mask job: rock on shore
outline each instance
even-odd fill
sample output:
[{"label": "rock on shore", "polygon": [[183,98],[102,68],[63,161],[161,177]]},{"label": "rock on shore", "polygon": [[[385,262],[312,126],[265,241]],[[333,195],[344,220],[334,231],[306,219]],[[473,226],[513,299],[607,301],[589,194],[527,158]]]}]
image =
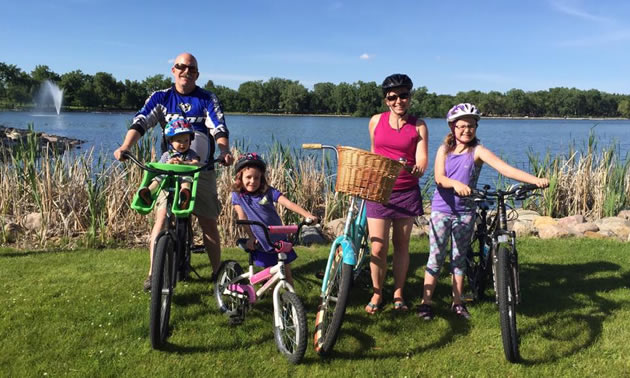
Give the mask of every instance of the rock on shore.
[{"label": "rock on shore", "polygon": [[[48,148],[58,153],[60,153],[73,148],[80,148],[80,144],[84,143],[84,141],[76,139],[52,135],[40,132],[33,131],[38,141],[40,149],[44,148]],[[23,129],[10,128],[0,125],[0,151],[4,150],[5,148],[10,150],[22,143],[26,145],[28,136],[31,131]]]}]

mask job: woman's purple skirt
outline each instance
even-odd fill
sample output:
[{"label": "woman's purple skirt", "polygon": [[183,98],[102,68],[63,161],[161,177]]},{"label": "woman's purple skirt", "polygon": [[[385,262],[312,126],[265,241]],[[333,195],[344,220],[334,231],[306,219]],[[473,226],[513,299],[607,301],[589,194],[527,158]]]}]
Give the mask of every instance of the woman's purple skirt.
[{"label": "woman's purple skirt", "polygon": [[418,216],[424,214],[422,203],[422,198],[419,186],[415,185],[414,187],[397,191],[393,191],[389,199],[388,203],[384,205],[378,202],[366,201],[366,214],[368,218],[384,219],[407,218]]}]

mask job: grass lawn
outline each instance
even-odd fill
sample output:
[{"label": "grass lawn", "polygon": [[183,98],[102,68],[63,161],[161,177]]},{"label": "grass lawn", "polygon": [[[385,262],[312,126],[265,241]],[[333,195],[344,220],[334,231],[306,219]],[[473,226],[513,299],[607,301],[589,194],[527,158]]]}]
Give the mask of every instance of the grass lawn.
[{"label": "grass lawn", "polygon": [[[148,251],[123,249],[35,252],[0,249],[0,376],[279,376],[565,376],[630,376],[630,243],[574,239],[545,241],[526,239],[519,241],[522,296],[518,317],[523,362],[517,365],[506,362],[502,350],[497,307],[492,301],[468,306],[473,318],[467,322],[450,313],[450,278],[443,274],[435,296],[436,318],[430,322],[421,321],[414,313],[395,314],[390,301],[381,313],[371,316],[362,311],[371,294],[365,283],[354,287],[340,338],[332,355],[326,359],[319,358],[312,349],[311,339],[320,283],[313,274],[322,269],[328,252],[325,246],[298,249],[299,258],[293,265],[296,289],[308,309],[309,345],[303,364],[292,366],[276,351],[272,330],[272,305],[269,297],[256,304],[241,326],[229,327],[225,317],[218,312],[211,290],[209,263],[205,255],[193,255],[193,264],[203,277],[177,286],[172,313],[172,333],[165,351],[152,351],[148,337],[149,296],[140,289],[148,267]],[[412,241],[412,254],[406,296],[413,308],[419,302],[424,265],[427,259],[427,241]],[[245,254],[235,249],[225,249],[223,259],[237,259],[245,266]],[[391,270],[386,287],[387,298],[392,296]]]}]

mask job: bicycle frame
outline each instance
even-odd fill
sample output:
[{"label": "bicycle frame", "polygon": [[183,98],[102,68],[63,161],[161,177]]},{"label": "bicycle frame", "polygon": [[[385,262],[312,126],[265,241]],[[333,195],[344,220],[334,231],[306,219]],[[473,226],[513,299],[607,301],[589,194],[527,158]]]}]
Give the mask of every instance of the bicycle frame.
[{"label": "bicycle frame", "polygon": [[[498,298],[494,268],[498,260],[497,254],[499,250],[499,245],[508,243],[511,252],[509,258],[514,270],[513,276],[515,288],[514,296],[516,304],[520,304],[520,289],[518,269],[518,254],[516,246],[516,235],[514,231],[509,231],[507,221],[507,211],[505,198],[516,193],[517,189],[502,191],[488,192],[489,187],[487,185],[483,191],[474,190],[473,195],[478,203],[477,210],[477,215],[481,221],[481,228],[476,235],[484,237],[484,242],[490,239],[491,241],[489,253],[484,257],[483,264],[484,269],[487,269],[490,258],[492,255],[493,279],[496,301],[498,304]],[[490,196],[497,199],[496,214],[489,219],[488,213],[490,200],[489,202],[485,196]],[[523,187],[527,191],[528,185]]]},{"label": "bicycle frame", "polygon": [[[273,292],[274,321],[276,326],[282,327],[279,311],[279,298],[280,290],[284,289],[290,292],[295,293],[293,286],[286,281],[286,276],[284,272],[284,261],[279,261],[277,265],[266,268],[260,272],[254,273],[254,267],[250,264],[247,272],[240,275],[233,279],[226,289],[225,294],[233,295],[239,298],[244,299],[243,295],[246,295],[250,305],[253,305],[269,288],[274,287]],[[255,290],[255,285],[265,283],[257,290]],[[247,282],[246,284],[238,283],[244,280]]]},{"label": "bicycle frame", "polygon": [[[274,322],[276,327],[283,327],[280,317],[280,306],[279,299],[281,288],[295,294],[293,286],[286,279],[285,266],[286,254],[292,250],[292,243],[288,242],[280,241],[274,244],[275,253],[278,253],[278,263],[272,266],[255,273],[253,261],[251,254],[250,255],[248,271],[232,279],[225,289],[224,294],[234,296],[241,299],[245,299],[245,294],[250,306],[254,304],[269,288],[274,287],[273,292]],[[277,234],[294,233],[299,232],[300,226],[270,226],[264,229],[266,234]],[[257,225],[262,227],[261,223],[253,221],[237,221],[237,224],[242,224]],[[262,286],[257,290],[254,287],[262,282]],[[239,283],[244,280],[248,283]]]},{"label": "bicycle frame", "polygon": [[[324,274],[321,290],[322,295],[326,295],[328,288],[329,276],[334,259],[338,248],[341,247],[343,263],[352,266],[355,273],[362,265],[364,261],[358,261],[357,256],[359,250],[360,250],[363,237],[367,234],[367,220],[365,208],[365,200],[355,196],[351,196],[349,207],[345,222],[343,234],[337,237],[332,243]],[[338,159],[338,152],[336,147],[330,145],[314,144],[305,144],[301,147],[309,149],[329,149],[334,151]]]},{"label": "bicycle frame", "polygon": [[357,252],[360,248],[363,236],[367,234],[367,219],[365,209],[365,200],[353,196],[351,198],[343,234],[337,237],[332,243],[329,256],[327,263],[321,291],[325,293],[327,289],[328,276],[335,256],[335,252],[340,245],[342,249],[342,253],[343,263],[353,266],[355,270],[362,264],[362,261],[357,261]]},{"label": "bicycle frame", "polygon": [[[190,255],[193,249],[192,232],[189,217],[194,207],[198,173],[217,161],[213,160],[201,167],[195,167],[187,165],[176,165],[157,163],[142,164],[137,158],[127,151],[123,151],[123,156],[145,171],[142,186],[147,186],[153,175],[165,175],[160,184],[159,190],[167,190],[165,218],[166,224],[166,229],[159,232],[153,243],[153,266],[151,274],[152,280],[151,300],[149,308],[150,316],[150,335],[152,347],[156,349],[161,348],[168,337],[170,311],[174,290],[179,280],[186,278],[191,271],[200,277],[190,264]],[[179,191],[179,185],[178,176],[193,176],[191,201],[185,209],[180,208],[178,203]],[[145,215],[152,211],[156,201],[155,197],[150,204],[140,200],[138,192],[135,194],[131,207],[141,214]]]}]

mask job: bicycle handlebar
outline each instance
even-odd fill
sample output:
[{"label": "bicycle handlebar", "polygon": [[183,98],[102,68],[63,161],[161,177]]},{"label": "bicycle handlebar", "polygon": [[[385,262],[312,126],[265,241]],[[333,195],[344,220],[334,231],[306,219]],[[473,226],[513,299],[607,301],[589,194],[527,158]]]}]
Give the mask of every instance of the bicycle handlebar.
[{"label": "bicycle handlebar", "polygon": [[531,192],[540,188],[533,184],[520,184],[514,186],[510,189],[504,191],[499,189],[492,192],[487,184],[482,190],[471,188],[471,193],[470,197],[476,198],[477,199],[486,200],[490,197],[496,198],[503,197],[512,196],[512,195],[518,199],[525,199]]},{"label": "bicycle handlebar", "polygon": [[126,151],[121,151],[121,155],[125,158],[127,158],[133,162],[137,166],[146,171],[156,174],[164,174],[170,176],[191,176],[198,172],[205,170],[216,163],[220,163],[223,161],[219,159],[213,159],[201,166],[196,169],[184,172],[180,172],[171,170],[164,170],[152,167],[147,166],[143,163],[138,160],[131,152],[124,150]]},{"label": "bicycle handlebar", "polygon": [[302,144],[302,148],[305,149],[322,149],[323,145],[319,143],[304,143],[306,144]]},{"label": "bicycle handlebar", "polygon": [[269,226],[261,222],[249,220],[236,220],[237,225],[251,225],[257,226],[262,228],[265,234],[265,238],[269,244],[274,246],[274,248],[280,249],[282,244],[276,245],[280,242],[276,243],[272,242],[269,234],[294,234],[299,233],[299,230],[305,225],[309,225],[314,223],[314,219],[306,218],[301,222],[297,225],[287,225]]}]

